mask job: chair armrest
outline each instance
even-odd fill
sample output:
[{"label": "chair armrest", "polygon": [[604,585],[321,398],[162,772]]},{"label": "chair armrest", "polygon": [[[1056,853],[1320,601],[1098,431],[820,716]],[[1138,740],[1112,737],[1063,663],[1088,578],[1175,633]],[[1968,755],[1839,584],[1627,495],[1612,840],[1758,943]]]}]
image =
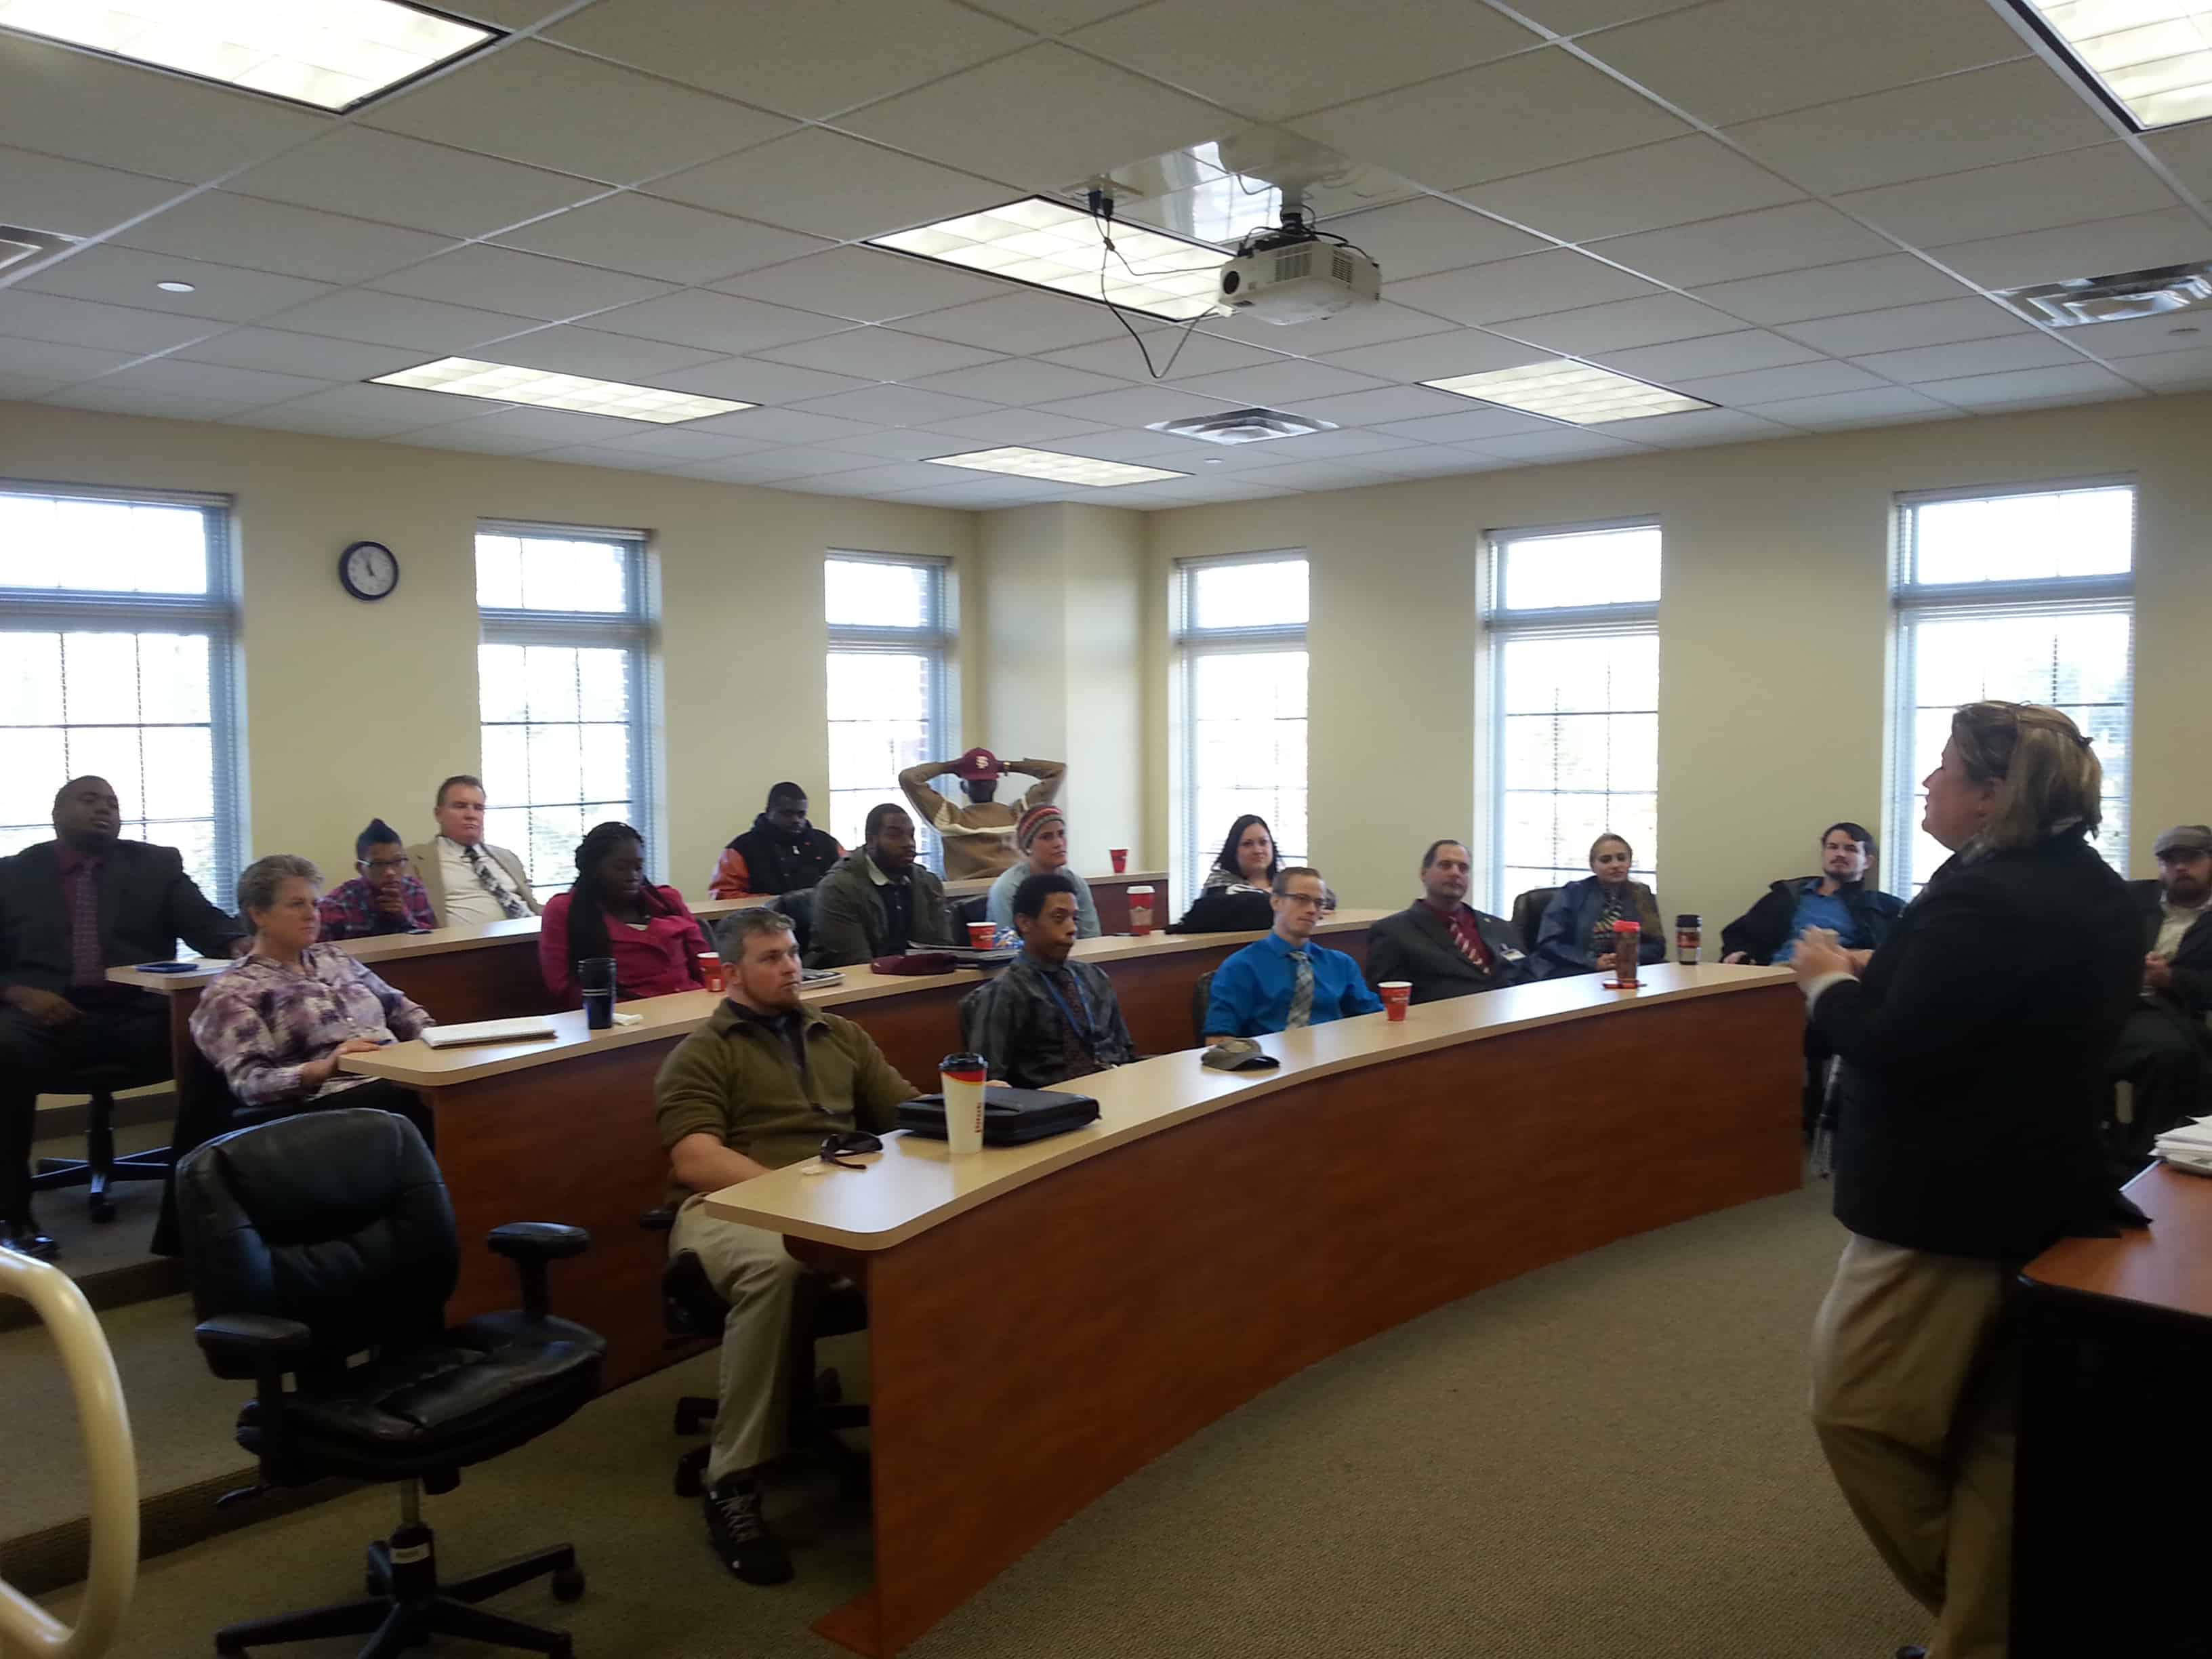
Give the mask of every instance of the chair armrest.
[{"label": "chair armrest", "polygon": [[211,1358],[240,1366],[246,1374],[257,1375],[271,1369],[280,1373],[291,1368],[282,1362],[307,1352],[313,1346],[312,1328],[299,1322],[270,1316],[240,1313],[213,1317],[198,1322],[194,1332],[198,1344]]},{"label": "chair armrest", "polygon": [[548,1282],[550,1261],[582,1254],[590,1245],[590,1235],[586,1230],[566,1224],[544,1222],[519,1222],[502,1224],[491,1230],[486,1239],[490,1249],[515,1261],[520,1279],[526,1318],[537,1322],[546,1318],[550,1311]]}]

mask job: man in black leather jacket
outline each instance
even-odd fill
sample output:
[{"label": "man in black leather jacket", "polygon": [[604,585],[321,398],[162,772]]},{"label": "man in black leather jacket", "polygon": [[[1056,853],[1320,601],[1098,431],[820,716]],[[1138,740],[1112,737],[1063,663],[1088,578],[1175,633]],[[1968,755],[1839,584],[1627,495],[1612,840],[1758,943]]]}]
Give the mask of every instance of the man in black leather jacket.
[{"label": "man in black leather jacket", "polygon": [[2205,1021],[2212,1008],[2212,826],[2180,824],[2162,833],[2154,843],[2160,872],[2157,878],[2128,884],[2140,915],[2145,954],[2143,987],[2111,1058],[2110,1075],[2133,1085],[2129,1121],[2114,1115],[2106,1128],[2115,1172],[2131,1177],[2148,1160],[2155,1137],[2183,1120],[2212,1112],[2212,1031]]}]

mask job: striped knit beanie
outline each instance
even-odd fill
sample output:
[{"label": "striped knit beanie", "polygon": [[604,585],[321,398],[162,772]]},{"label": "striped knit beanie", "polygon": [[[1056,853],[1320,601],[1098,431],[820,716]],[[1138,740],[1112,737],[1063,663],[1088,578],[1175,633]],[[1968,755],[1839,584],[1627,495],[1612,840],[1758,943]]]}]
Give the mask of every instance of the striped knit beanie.
[{"label": "striped knit beanie", "polygon": [[1026,853],[1037,836],[1048,828],[1055,825],[1065,828],[1065,816],[1054,805],[1040,805],[1026,811],[1018,821],[1015,830],[1016,843],[1020,851]]}]

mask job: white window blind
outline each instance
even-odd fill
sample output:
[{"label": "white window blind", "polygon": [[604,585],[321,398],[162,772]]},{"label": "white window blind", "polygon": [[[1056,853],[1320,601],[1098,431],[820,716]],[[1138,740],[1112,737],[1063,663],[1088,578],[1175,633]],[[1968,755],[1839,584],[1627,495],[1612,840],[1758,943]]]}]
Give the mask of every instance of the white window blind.
[{"label": "white window blind", "polygon": [[[866,813],[881,802],[905,804],[897,777],[905,768],[951,754],[949,665],[957,643],[950,611],[948,568],[945,562],[840,551],[825,559],[825,614],[829,635],[827,672],[831,834],[849,851],[862,845]],[[917,821],[918,855],[932,867],[942,867],[937,836]]]}]

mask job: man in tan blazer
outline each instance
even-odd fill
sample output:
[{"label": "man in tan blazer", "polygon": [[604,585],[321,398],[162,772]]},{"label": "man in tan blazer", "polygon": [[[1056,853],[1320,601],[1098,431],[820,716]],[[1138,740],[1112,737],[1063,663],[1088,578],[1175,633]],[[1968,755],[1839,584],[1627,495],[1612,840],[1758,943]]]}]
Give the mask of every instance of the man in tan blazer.
[{"label": "man in tan blazer", "polygon": [[441,783],[434,809],[440,833],[429,841],[405,849],[415,875],[423,883],[440,927],[474,927],[537,914],[541,910],[521,860],[512,851],[488,844],[483,840],[486,798],[479,778],[458,774]]}]

